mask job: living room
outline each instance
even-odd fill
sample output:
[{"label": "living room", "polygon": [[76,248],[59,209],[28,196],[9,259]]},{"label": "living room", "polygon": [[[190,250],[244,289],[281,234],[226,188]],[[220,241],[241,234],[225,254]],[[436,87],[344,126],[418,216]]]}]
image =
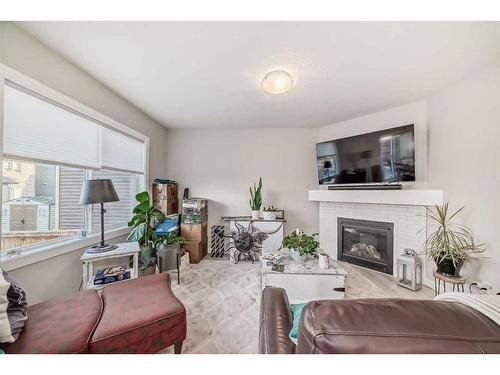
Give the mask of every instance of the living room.
[{"label": "living room", "polygon": [[2,132],[2,218],[0,260],[0,354],[3,367],[14,354],[138,354],[161,353],[163,358],[183,357],[169,354],[239,354],[242,360],[260,361],[244,354],[500,354],[500,197],[500,44],[500,22],[489,19],[434,21],[362,21],[288,20],[216,21],[131,20],[81,21],[63,16],[58,20],[21,21],[19,16],[0,22],[0,121]]}]

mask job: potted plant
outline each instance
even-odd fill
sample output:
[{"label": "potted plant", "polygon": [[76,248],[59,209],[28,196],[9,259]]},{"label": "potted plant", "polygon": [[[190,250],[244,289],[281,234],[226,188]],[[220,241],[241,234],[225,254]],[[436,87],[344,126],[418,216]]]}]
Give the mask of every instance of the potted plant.
[{"label": "potted plant", "polygon": [[437,205],[432,209],[427,207],[427,214],[433,223],[426,229],[431,231],[426,239],[425,246],[425,251],[430,259],[431,259],[437,264],[437,272],[447,275],[458,277],[463,264],[476,258],[472,254],[484,252],[483,244],[476,244],[474,238],[473,234],[470,229],[463,225],[452,221],[463,209],[463,207],[452,213],[449,210],[449,204],[447,203],[441,206]]},{"label": "potted plant", "polygon": [[318,233],[314,233],[310,235],[306,234],[303,230],[298,228],[290,234],[284,237],[282,244],[285,247],[289,249],[291,258],[296,261],[303,262],[310,256],[315,255],[317,250],[319,246],[319,242],[317,240]]},{"label": "potted plant", "polygon": [[249,201],[252,212],[251,218],[254,220],[259,219],[260,211],[262,203],[262,177],[260,177],[258,186],[257,187],[254,181],[253,187],[253,191],[252,192],[252,187],[250,187],[250,195],[251,197]]},{"label": "potted plant", "polygon": [[176,232],[171,232],[166,235],[159,237],[154,243],[154,247],[157,253],[157,258],[161,258],[161,264],[163,270],[167,270],[172,269],[177,267],[177,256],[180,250],[180,246],[183,242],[182,237]]},{"label": "potted plant", "polygon": [[263,219],[266,220],[276,220],[276,216],[278,209],[271,205],[272,206],[264,207],[263,212]]},{"label": "potted plant", "polygon": [[156,251],[154,244],[158,238],[154,231],[153,224],[154,221],[163,222],[166,218],[162,212],[152,206],[151,203],[149,192],[146,191],[136,194],[136,199],[138,203],[133,210],[134,215],[127,225],[133,228],[127,238],[128,241],[138,241],[141,248],[139,255],[139,266],[140,274],[145,275],[155,273]]}]

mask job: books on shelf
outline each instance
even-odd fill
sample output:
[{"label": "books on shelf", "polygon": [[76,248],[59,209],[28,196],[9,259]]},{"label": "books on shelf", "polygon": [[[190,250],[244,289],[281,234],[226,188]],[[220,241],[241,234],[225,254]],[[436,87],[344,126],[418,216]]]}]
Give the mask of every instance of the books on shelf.
[{"label": "books on shelf", "polygon": [[94,278],[94,285],[102,285],[114,282],[123,280],[130,279],[130,270],[128,270],[124,264],[120,266],[109,267],[102,269],[98,270]]}]

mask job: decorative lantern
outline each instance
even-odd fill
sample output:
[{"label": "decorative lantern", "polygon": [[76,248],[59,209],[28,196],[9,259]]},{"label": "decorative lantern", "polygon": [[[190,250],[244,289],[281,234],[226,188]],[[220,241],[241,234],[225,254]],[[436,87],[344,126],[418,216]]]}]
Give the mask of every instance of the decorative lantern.
[{"label": "decorative lantern", "polygon": [[405,249],[403,254],[397,258],[397,275],[398,285],[414,291],[421,289],[422,285],[422,262],[415,251],[411,249]]}]

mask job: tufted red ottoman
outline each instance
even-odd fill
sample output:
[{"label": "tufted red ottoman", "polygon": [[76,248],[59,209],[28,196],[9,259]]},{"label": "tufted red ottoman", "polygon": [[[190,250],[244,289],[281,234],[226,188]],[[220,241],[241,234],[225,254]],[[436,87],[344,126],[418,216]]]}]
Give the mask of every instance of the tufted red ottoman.
[{"label": "tufted red ottoman", "polygon": [[102,302],[95,290],[87,290],[72,295],[37,304],[28,307],[28,319],[22,332],[17,341],[11,344],[7,344],[2,347],[6,353],[51,354],[71,354],[88,353],[90,339],[101,315]]},{"label": "tufted red ottoman", "polygon": [[186,336],[186,312],[184,306],[173,294],[170,287],[170,279],[167,272],[155,275],[134,279],[108,286],[103,289],[102,297],[104,308],[101,319],[91,339],[90,348],[90,353],[156,353],[174,344],[176,353],[181,353],[182,343]]}]

